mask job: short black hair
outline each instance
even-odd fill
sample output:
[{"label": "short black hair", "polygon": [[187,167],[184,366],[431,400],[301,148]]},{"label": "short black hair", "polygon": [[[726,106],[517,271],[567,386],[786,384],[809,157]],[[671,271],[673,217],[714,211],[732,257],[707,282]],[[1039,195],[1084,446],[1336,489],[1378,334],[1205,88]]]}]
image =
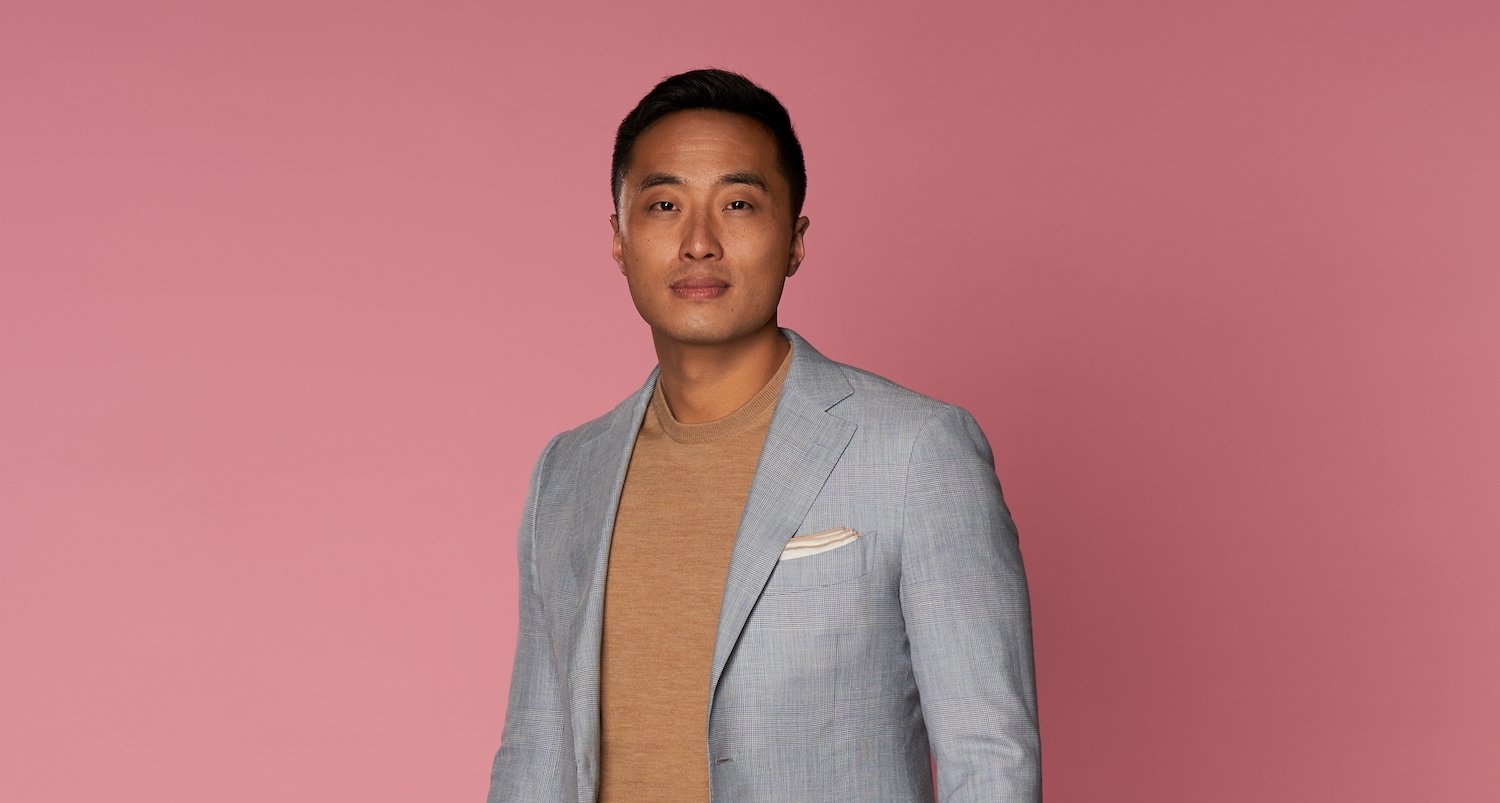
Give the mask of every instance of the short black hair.
[{"label": "short black hair", "polygon": [[716,69],[698,69],[671,76],[658,83],[623,119],[616,133],[611,170],[611,191],[617,213],[625,174],[629,168],[635,142],[647,128],[669,114],[690,110],[715,110],[739,114],[757,121],[767,129],[776,142],[780,167],[790,186],[794,221],[800,215],[806,193],[806,171],[803,152],[786,109],[773,94],[738,73]]}]

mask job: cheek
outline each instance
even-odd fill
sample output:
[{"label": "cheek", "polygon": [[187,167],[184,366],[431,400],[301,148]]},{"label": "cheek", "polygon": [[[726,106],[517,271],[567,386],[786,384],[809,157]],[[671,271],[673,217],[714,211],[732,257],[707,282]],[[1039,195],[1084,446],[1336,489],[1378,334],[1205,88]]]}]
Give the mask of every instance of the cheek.
[{"label": "cheek", "polygon": [[766,230],[757,233],[752,246],[757,264],[766,268],[775,267],[784,271],[792,252],[792,240],[790,232],[779,226],[767,226]]},{"label": "cheek", "polygon": [[656,269],[664,267],[670,268],[677,253],[674,242],[669,242],[669,238],[636,235],[626,242],[621,252],[627,267],[634,268],[638,272],[661,272]]}]

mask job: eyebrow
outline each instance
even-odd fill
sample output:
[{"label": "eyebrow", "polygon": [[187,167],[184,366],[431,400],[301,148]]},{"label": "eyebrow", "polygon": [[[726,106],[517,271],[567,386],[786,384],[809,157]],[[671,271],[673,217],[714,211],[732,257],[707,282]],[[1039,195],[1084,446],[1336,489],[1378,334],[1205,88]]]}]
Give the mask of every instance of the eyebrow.
[{"label": "eyebrow", "polygon": [[[758,189],[763,192],[769,192],[767,182],[760,174],[750,171],[743,171],[720,175],[715,182],[719,185],[734,185],[738,184],[747,185]],[[680,176],[658,172],[652,172],[643,177],[638,186],[638,191],[644,191],[657,186],[679,186],[687,184]]]},{"label": "eyebrow", "polygon": [[674,175],[657,172],[646,174],[638,185],[638,190],[643,191],[654,187],[666,185],[681,185],[685,184],[683,179]]},{"label": "eyebrow", "polygon": [[764,192],[769,192],[766,181],[756,172],[736,172],[723,175],[718,178],[717,183],[721,185],[742,184],[752,186]]}]

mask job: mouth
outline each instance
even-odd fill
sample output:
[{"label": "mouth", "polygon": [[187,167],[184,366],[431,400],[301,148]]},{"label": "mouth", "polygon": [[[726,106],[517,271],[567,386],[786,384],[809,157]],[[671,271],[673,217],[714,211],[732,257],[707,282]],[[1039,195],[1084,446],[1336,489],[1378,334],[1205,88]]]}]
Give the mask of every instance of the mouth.
[{"label": "mouth", "polygon": [[673,293],[679,297],[692,299],[715,298],[726,292],[730,285],[724,280],[711,277],[690,277],[673,282],[670,286]]}]

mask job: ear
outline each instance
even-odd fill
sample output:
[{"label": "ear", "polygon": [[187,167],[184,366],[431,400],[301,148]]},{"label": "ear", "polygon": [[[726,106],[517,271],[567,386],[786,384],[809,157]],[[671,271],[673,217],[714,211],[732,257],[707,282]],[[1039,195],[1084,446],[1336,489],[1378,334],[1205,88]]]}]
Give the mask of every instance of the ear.
[{"label": "ear", "polygon": [[794,275],[805,255],[804,242],[804,236],[810,224],[810,219],[804,216],[799,218],[794,225],[794,230],[791,242],[790,257],[786,275],[789,277]]},{"label": "ear", "polygon": [[623,275],[625,271],[623,252],[623,241],[617,214],[611,214],[609,218],[613,233],[612,242],[612,257],[617,264],[620,272]]}]

